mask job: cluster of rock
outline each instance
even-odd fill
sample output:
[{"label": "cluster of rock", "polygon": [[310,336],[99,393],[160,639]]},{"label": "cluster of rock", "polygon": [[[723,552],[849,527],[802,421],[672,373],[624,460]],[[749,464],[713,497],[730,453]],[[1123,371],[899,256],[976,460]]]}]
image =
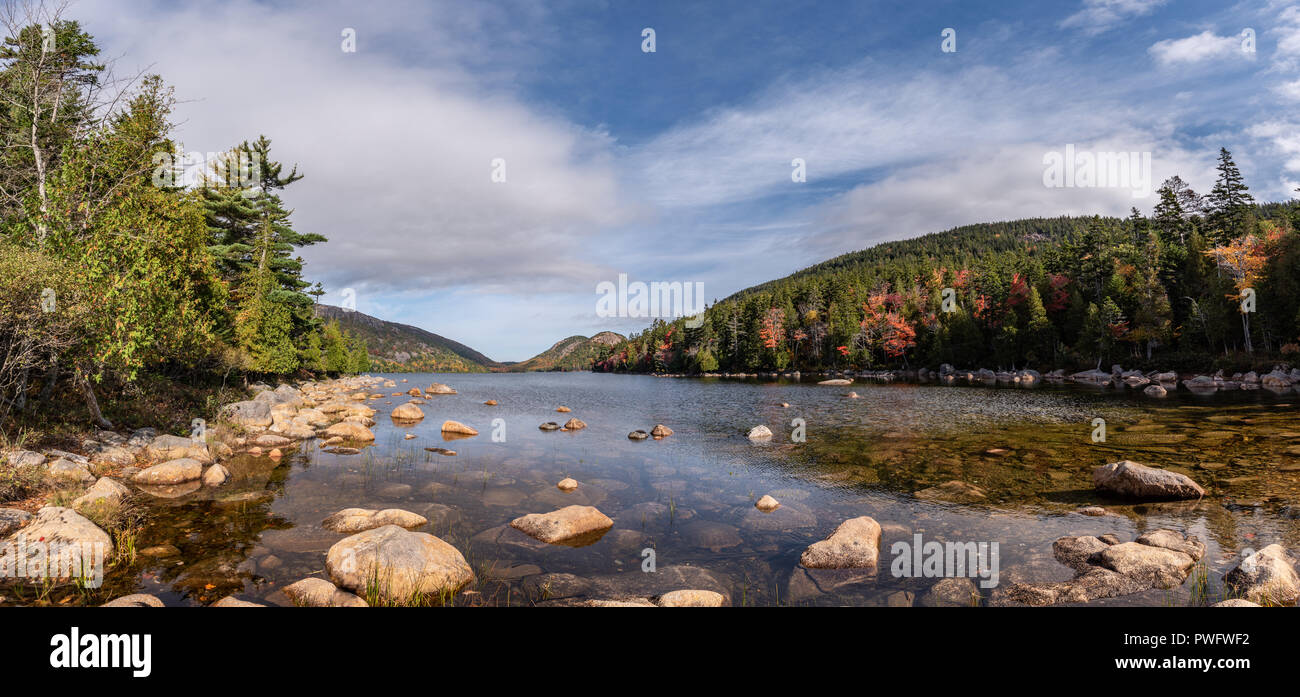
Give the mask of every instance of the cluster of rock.
[{"label": "cluster of rock", "polygon": [[[988,368],[960,370],[949,364],[942,364],[937,371],[926,368],[893,370],[829,371],[815,374],[823,378],[818,385],[850,385],[854,379],[877,382],[937,382],[946,386],[958,383],[1031,387],[1044,383],[1075,383],[1094,387],[1140,389],[1150,397],[1163,397],[1180,386],[1192,392],[1200,394],[1222,391],[1265,389],[1279,394],[1294,390],[1300,383],[1300,369],[1277,366],[1263,376],[1254,372],[1238,373],[1228,376],[1221,370],[1212,375],[1198,375],[1181,380],[1176,372],[1125,370],[1119,365],[1113,365],[1111,371],[1089,370],[1069,374],[1064,368],[1045,373],[1030,369],[993,371]],[[700,375],[660,374],[659,377],[777,378],[801,379],[800,371],[763,373],[705,373]]]},{"label": "cluster of rock", "polygon": [[640,429],[634,431],[628,434],[628,438],[632,440],[644,440],[651,437],[657,440],[665,438],[673,434],[673,430],[662,424],[657,424],[649,433]]},{"label": "cluster of rock", "polygon": [[[1076,576],[1065,582],[1032,583],[1016,582],[995,589],[989,601],[992,606],[1028,605],[1033,606],[1080,603],[1132,594],[1154,589],[1171,589],[1182,585],[1207,549],[1198,538],[1171,530],[1160,529],[1144,533],[1132,542],[1121,542],[1114,534],[1062,537],[1054,542],[1053,551],[1056,560],[1074,570]],[[1281,545],[1273,544],[1245,556],[1239,564],[1224,576],[1224,590],[1230,597],[1215,606],[1293,605],[1300,600],[1300,578],[1286,550]]]},{"label": "cluster of rock", "polygon": [[995,589],[990,599],[992,606],[1021,605],[1041,606],[1068,603],[1079,603],[1131,594],[1153,589],[1168,589],[1180,586],[1207,549],[1197,537],[1163,529],[1145,533],[1132,542],[1122,542],[1114,535],[1062,537],[1052,545],[1055,559],[1077,572],[1074,578],[1064,582],[1034,583],[1016,582]]},{"label": "cluster of rock", "polygon": [[1210,376],[1200,375],[1181,381],[1183,386],[1194,393],[1203,394],[1225,391],[1262,389],[1279,394],[1292,391],[1300,380],[1300,369],[1292,369],[1288,372],[1280,366],[1275,366],[1270,372],[1261,376],[1253,371],[1245,373],[1236,373],[1229,377],[1221,370]]}]

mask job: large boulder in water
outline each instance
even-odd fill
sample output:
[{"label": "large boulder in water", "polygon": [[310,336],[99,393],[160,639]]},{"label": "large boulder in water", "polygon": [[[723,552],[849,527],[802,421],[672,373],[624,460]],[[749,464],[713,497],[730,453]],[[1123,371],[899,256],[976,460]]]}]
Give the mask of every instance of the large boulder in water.
[{"label": "large boulder in water", "polygon": [[356,423],[344,421],[333,425],[326,429],[325,434],[328,438],[337,436],[349,441],[368,442],[374,441],[375,437],[372,431],[366,427]]},{"label": "large boulder in water", "polygon": [[879,554],[879,544],[882,531],[877,521],[867,515],[845,521],[827,538],[808,547],[801,556],[800,562],[803,567],[812,569],[875,568]]},{"label": "large boulder in water", "polygon": [[391,418],[396,421],[414,422],[424,419],[425,415],[417,405],[408,403],[397,406],[391,413]]},{"label": "large boulder in water", "polygon": [[1264,605],[1290,605],[1300,600],[1300,579],[1288,558],[1285,548],[1278,544],[1272,544],[1247,557],[1224,577],[1225,586],[1247,600]]},{"label": "large boulder in water", "polygon": [[572,505],[547,514],[530,514],[511,520],[510,526],[540,541],[553,544],[569,544],[597,537],[613,527],[613,521],[593,506]]},{"label": "large boulder in water", "polygon": [[452,420],[447,420],[442,425],[440,430],[444,433],[449,433],[461,435],[472,436],[478,435],[478,431],[462,423]]},{"label": "large boulder in water", "polygon": [[326,565],[330,578],[338,587],[362,593],[370,586],[385,601],[406,602],[424,595],[449,596],[475,579],[474,572],[458,550],[441,539],[426,533],[409,532],[395,525],[387,525],[350,536],[333,545],[328,551]]},{"label": "large boulder in water", "polygon": [[1146,466],[1132,461],[1125,460],[1097,467],[1093,474],[1094,485],[1099,490],[1133,498],[1156,499],[1185,499],[1202,497],[1206,493],[1202,487],[1185,475],[1178,473]]},{"label": "large boulder in water", "polygon": [[133,483],[144,485],[174,485],[199,480],[202,475],[202,463],[192,458],[180,458],[150,467],[135,474],[132,478]]}]

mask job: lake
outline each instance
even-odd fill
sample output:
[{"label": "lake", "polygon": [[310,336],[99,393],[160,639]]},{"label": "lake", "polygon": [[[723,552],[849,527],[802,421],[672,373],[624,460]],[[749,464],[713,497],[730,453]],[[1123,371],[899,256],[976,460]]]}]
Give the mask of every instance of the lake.
[{"label": "lake", "polygon": [[[587,373],[388,375],[402,390],[446,382],[460,394],[429,396],[418,425],[394,425],[387,413],[409,398],[389,396],[364,402],[376,410],[375,443],[352,456],[322,452],[316,439],[300,445],[281,460],[241,455],[226,462],[232,481],[179,499],[155,499],[135,548],[150,551],[110,573],[96,601],[134,592],[154,593],[171,605],[202,604],[230,595],[285,604],[280,587],[308,576],[324,576],[325,551],[344,536],[319,527],[324,517],[348,507],[409,509],[430,519],[427,531],[459,548],[479,577],[455,604],[520,606],[620,593],[651,594],[683,587],[718,588],[735,605],[921,605],[938,578],[893,575],[895,542],[998,543],[1000,582],[1069,580],[1073,572],[1053,558],[1052,542],[1061,536],[1112,533],[1124,541],[1162,526],[1195,535],[1209,546],[1200,570],[1178,589],[1144,591],[1094,604],[1192,605],[1220,599],[1222,575],[1239,562],[1241,549],[1300,543],[1300,433],[1294,395],[1246,392],[1199,397],[1180,391],[1163,400],[1072,386],[1024,388],[856,383],[849,387],[818,386],[812,382],[671,378]],[[1122,458],[1183,472],[1209,490],[1202,501],[1139,504],[1106,498],[1092,490],[1092,468]],[[800,553],[848,519],[867,514],[883,526],[879,570],[819,576],[799,569]],[[613,530],[583,548],[541,544],[507,526],[517,515],[548,512],[570,504],[594,505],[615,521]],[[975,486],[983,496],[958,503],[916,493],[954,480]],[[480,436],[446,441],[438,427],[448,418],[473,426]],[[627,433],[663,423],[676,432],[663,440],[629,441]],[[538,424],[574,417],[587,422],[586,430],[544,432]],[[769,442],[750,442],[745,433],[762,423],[775,433]],[[783,504],[773,513],[760,513],[753,503],[766,493]],[[1110,515],[1090,518],[1075,511],[1084,505],[1103,505]],[[555,487],[566,476],[580,481],[579,489],[565,494]],[[1094,442],[1094,419],[1105,419],[1106,441]],[[426,446],[450,448],[454,457],[426,451]]]}]

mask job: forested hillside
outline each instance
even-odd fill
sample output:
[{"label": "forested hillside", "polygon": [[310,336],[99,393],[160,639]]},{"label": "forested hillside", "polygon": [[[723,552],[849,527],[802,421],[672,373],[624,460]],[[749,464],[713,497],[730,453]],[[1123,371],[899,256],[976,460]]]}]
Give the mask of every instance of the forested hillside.
[{"label": "forested hillside", "polygon": [[99,403],[137,392],[143,378],[169,379],[188,386],[227,382],[231,377],[281,375],[298,372],[352,372],[369,368],[364,348],[336,326],[327,327],[314,315],[312,295],[323,291],[309,282],[298,250],[327,242],[323,236],[296,228],[280,194],[304,175],[276,161],[265,136],[235,144],[218,158],[200,163],[195,182],[185,178],[174,135],[172,90],[158,74],[125,80],[113,78],[93,36],[55,7],[14,5],[28,14],[0,46],[0,262],[0,419],[41,409],[61,416],[72,403],[64,395],[79,395],[91,420],[108,428]]},{"label": "forested hillside", "polygon": [[328,321],[336,322],[365,346],[370,358],[370,369],[381,372],[485,372],[499,364],[470,347],[417,327],[383,320],[360,312],[327,305],[316,305],[317,316]]},{"label": "forested hillside", "polygon": [[1257,205],[1228,150],[1220,151],[1214,190],[1201,196],[1177,176],[1163,183],[1156,208],[1145,215],[1135,208],[1129,218],[1053,218],[970,225],[845,255],[736,294],[705,310],[703,326],[688,329],[683,320],[660,322],[618,346],[595,369],[610,371],[698,372],[956,365],[999,368],[1089,368],[1121,361],[1126,365],[1195,369],[1266,364],[1276,360],[1294,360],[1300,349],[1300,206],[1295,202]]},{"label": "forested hillside", "polygon": [[568,337],[558,342],[546,351],[525,361],[504,365],[504,369],[513,372],[536,371],[561,371],[590,370],[593,364],[607,357],[612,347],[626,340],[622,335],[608,331],[598,333],[590,338],[579,335]]}]

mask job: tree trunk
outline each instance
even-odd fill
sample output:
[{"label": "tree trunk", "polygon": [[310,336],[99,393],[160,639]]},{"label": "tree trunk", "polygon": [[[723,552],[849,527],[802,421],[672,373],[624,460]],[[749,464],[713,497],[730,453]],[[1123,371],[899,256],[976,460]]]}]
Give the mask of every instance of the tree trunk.
[{"label": "tree trunk", "polygon": [[17,390],[13,404],[15,410],[20,412],[25,411],[27,400],[27,395],[29,372],[30,368],[23,368],[19,376]]},{"label": "tree trunk", "polygon": [[86,401],[86,405],[93,421],[100,429],[110,430],[114,428],[112,422],[105,418],[101,412],[91,384],[83,367],[78,367],[75,378],[81,390]]},{"label": "tree trunk", "polygon": [[1249,321],[1249,314],[1241,312],[1244,337],[1244,348],[1248,354],[1253,354],[1253,346],[1251,341]]},{"label": "tree trunk", "polygon": [[40,395],[40,404],[44,406],[48,405],[52,397],[54,387],[57,382],[59,374],[59,357],[57,354],[53,360],[45,378],[45,383],[42,388]]}]

